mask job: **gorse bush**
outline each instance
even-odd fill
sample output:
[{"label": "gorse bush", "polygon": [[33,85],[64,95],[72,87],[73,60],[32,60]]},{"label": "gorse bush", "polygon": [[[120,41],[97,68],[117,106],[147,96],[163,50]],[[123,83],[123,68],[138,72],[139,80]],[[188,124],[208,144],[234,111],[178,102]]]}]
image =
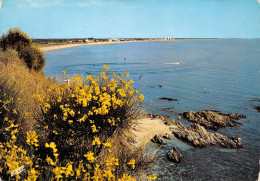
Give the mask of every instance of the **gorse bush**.
[{"label": "gorse bush", "polygon": [[[5,127],[2,131],[9,136],[8,142],[1,142],[0,145],[1,152],[0,153],[0,170],[2,179],[9,180],[12,178],[18,180],[90,180],[107,180],[130,181],[135,181],[127,171],[120,176],[114,174],[118,166],[119,168],[119,163],[118,159],[110,155],[109,151],[104,162],[101,161],[100,157],[95,154],[95,152],[86,150],[81,154],[84,154],[84,158],[75,157],[75,160],[64,160],[59,159],[59,154],[60,152],[57,148],[55,142],[49,142],[41,143],[38,139],[39,137],[34,130],[27,132],[27,137],[24,145],[22,146],[16,143],[17,138],[17,134],[19,131],[19,125],[7,120],[9,126]],[[135,160],[131,159],[123,165],[129,165],[130,170],[135,168]],[[38,149],[43,149],[47,157],[43,158],[36,154]],[[102,144],[106,147],[104,150],[108,150],[112,145],[108,142],[105,143],[99,143],[98,147]],[[39,147],[40,144],[44,144],[44,148]]]},{"label": "gorse bush", "polygon": [[[22,129],[21,124],[17,122],[17,118],[12,116],[14,109],[5,109],[7,118],[3,120],[0,130],[0,136],[4,136],[6,139],[0,142],[0,167],[1,179],[8,180],[14,179],[19,180],[83,180],[108,181],[112,180],[125,181],[134,181],[133,176],[143,167],[148,163],[140,150],[128,146],[122,142],[124,139],[119,130],[127,129],[133,124],[132,121],[138,113],[143,97],[132,85],[133,81],[128,78],[128,73],[121,75],[109,75],[108,66],[104,65],[104,69],[99,75],[93,76],[87,76],[84,82],[81,77],[76,78],[70,85],[63,83],[55,83],[51,82],[45,94],[34,94],[34,97],[42,111],[36,118],[37,121],[34,129],[26,132],[25,137],[18,138]],[[1,108],[12,102],[13,98],[3,95],[1,101]],[[151,175],[141,180],[156,180],[156,175]],[[8,116],[12,117],[10,120]]]},{"label": "gorse bush", "polygon": [[32,45],[30,37],[17,28],[15,29],[10,29],[8,33],[3,35],[2,36],[0,40],[0,47],[1,47],[3,51],[7,51],[10,49],[16,50],[18,53],[19,57],[23,59],[27,66],[30,70],[41,71],[45,65],[45,58],[42,52],[37,48],[33,46]]},{"label": "gorse bush", "polygon": [[89,144],[89,140],[93,143],[103,141],[112,136],[115,131],[119,129],[127,129],[131,125],[133,120],[139,111],[140,105],[143,99],[143,95],[133,88],[133,80],[123,80],[128,78],[128,72],[124,75],[117,75],[113,74],[110,76],[108,71],[109,67],[104,64],[104,69],[98,76],[87,76],[84,84],[81,77],[75,78],[70,85],[53,83],[47,91],[46,97],[42,97],[39,95],[34,95],[42,109],[42,116],[38,121],[40,128],[44,127],[47,129],[43,132],[46,136],[45,140],[56,140],[60,141],[57,145],[59,149],[64,157],[69,157],[73,156],[67,151],[71,151],[74,153],[80,152]]}]

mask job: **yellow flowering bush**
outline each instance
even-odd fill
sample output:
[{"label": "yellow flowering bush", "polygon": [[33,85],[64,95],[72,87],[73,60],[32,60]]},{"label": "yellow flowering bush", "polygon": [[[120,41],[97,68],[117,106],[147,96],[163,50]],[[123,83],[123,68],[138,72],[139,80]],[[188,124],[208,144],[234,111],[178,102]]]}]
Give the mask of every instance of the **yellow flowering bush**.
[{"label": "yellow flowering bush", "polygon": [[[23,120],[19,113],[16,101],[20,102],[19,98],[13,97],[4,93],[9,90],[4,87],[1,89],[3,93],[0,97],[0,179],[7,180],[64,180],[123,181],[134,181],[134,175],[144,161],[138,153],[140,158],[135,157],[131,152],[134,148],[129,148],[129,151],[122,150],[118,144],[110,141],[115,134],[120,135],[118,130],[129,128],[133,120],[138,113],[140,105],[143,99],[143,95],[133,88],[133,81],[128,78],[129,72],[123,75],[109,74],[109,66],[105,65],[100,74],[95,76],[87,76],[84,82],[80,77],[73,80],[72,84],[51,83],[46,90],[46,94],[36,94],[33,96],[42,113],[35,118],[36,123],[34,128],[25,131],[21,124]],[[115,153],[118,148],[130,156],[121,158],[119,154]],[[156,178],[151,176],[149,179]]]},{"label": "yellow flowering bush", "polygon": [[[38,120],[39,128],[45,127],[46,129],[43,131],[45,135],[44,140],[56,140],[57,147],[61,153],[61,157],[65,158],[73,156],[71,153],[78,154],[83,158],[82,150],[86,147],[92,147],[98,152],[102,147],[101,142],[106,142],[107,138],[111,137],[117,129],[127,128],[131,125],[133,120],[138,113],[141,104],[144,96],[138,92],[133,86],[133,80],[128,78],[129,73],[118,75],[115,74],[109,75],[109,65],[104,65],[102,71],[97,75],[88,75],[83,82],[82,77],[78,77],[73,80],[71,84],[61,83],[52,83],[46,92],[46,96],[34,95],[35,99],[37,100],[42,111],[42,115]],[[62,72],[66,75],[66,71]]]},{"label": "yellow flowering bush", "polygon": [[[108,180],[106,181],[114,180],[122,181],[125,180],[130,180],[135,181],[127,170],[123,175],[117,175],[117,169],[119,166],[119,160],[110,154],[107,155],[105,160],[91,151],[89,151],[83,156],[87,159],[74,158],[63,160],[59,159],[59,151],[56,147],[55,142],[45,143],[44,148],[37,145],[38,141],[38,135],[36,135],[34,131],[27,132],[27,137],[26,144],[30,146],[19,146],[15,139],[20,125],[13,125],[6,128],[4,133],[10,135],[10,139],[5,143],[0,143],[0,163],[1,179],[8,180],[12,178],[18,180],[67,180],[90,180],[97,181]],[[38,148],[45,152],[47,156],[44,158],[36,152]],[[112,146],[109,142],[104,143],[104,145],[108,145],[104,149]],[[129,162],[133,167],[135,163],[133,158]]]}]

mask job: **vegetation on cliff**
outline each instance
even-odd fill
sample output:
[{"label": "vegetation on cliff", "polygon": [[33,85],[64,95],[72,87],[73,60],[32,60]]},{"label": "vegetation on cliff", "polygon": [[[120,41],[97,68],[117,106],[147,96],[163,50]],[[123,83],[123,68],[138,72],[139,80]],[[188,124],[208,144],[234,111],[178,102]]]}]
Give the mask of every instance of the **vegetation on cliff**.
[{"label": "vegetation on cliff", "polygon": [[127,141],[131,138],[130,127],[134,124],[133,120],[140,114],[140,106],[144,97],[133,86],[133,82],[129,77],[128,73],[118,75],[109,73],[109,65],[105,65],[99,75],[89,75],[84,80],[80,77],[76,78],[69,84],[56,82],[45,77],[41,70],[44,66],[44,56],[39,50],[31,46],[31,41],[29,37],[17,29],[13,29],[3,36],[1,41],[0,60],[0,164],[1,179],[8,180],[117,180],[156,180],[156,175],[145,176],[152,161],[151,155],[145,155],[142,147],[134,147]]}]

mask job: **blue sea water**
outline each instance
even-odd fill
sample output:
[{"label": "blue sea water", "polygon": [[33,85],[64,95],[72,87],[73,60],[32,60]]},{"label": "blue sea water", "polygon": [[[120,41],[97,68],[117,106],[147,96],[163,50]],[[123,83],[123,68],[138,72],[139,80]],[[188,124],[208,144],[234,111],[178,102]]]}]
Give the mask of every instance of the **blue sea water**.
[{"label": "blue sea water", "polygon": [[[89,73],[93,74],[97,73],[101,70],[104,63],[109,64],[112,71],[120,73],[129,71],[131,77],[135,82],[135,87],[140,90],[145,96],[145,106],[148,107],[147,112],[150,112],[169,115],[176,119],[178,114],[188,110],[198,111],[204,109],[212,109],[227,113],[233,112],[247,115],[247,119],[241,121],[242,125],[237,128],[226,128],[218,131],[230,137],[235,136],[240,136],[247,147],[239,150],[226,149],[220,147],[194,148],[176,139],[171,140],[166,147],[159,150],[157,161],[151,172],[156,172],[158,176],[158,180],[225,180],[257,180],[259,170],[260,148],[260,113],[253,107],[260,104],[260,39],[228,39],[226,40],[203,40],[181,41],[157,42],[143,42],[98,46],[84,46],[52,51],[46,53],[47,63],[44,71],[46,75],[55,75],[60,74],[64,68],[68,74],[81,73],[85,75]],[[173,144],[182,151],[183,159],[181,163],[177,166],[169,162],[166,158],[166,154]],[[167,97],[180,100],[173,102],[157,99],[161,97]],[[181,62],[181,64],[174,64],[177,62]],[[156,145],[151,146],[157,149]],[[160,83],[163,87],[159,87]]]}]

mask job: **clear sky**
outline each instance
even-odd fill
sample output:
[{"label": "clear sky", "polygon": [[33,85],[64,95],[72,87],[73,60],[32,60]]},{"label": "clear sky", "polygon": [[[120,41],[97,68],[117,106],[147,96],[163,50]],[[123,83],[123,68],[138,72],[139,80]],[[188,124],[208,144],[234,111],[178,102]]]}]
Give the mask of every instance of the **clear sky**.
[{"label": "clear sky", "polygon": [[205,38],[209,37],[236,38],[260,38],[260,0],[2,0],[2,6],[0,10],[0,34],[7,32],[9,28],[18,27],[34,38],[81,38],[88,37],[103,38],[160,37],[164,37],[168,36],[180,38]]}]

